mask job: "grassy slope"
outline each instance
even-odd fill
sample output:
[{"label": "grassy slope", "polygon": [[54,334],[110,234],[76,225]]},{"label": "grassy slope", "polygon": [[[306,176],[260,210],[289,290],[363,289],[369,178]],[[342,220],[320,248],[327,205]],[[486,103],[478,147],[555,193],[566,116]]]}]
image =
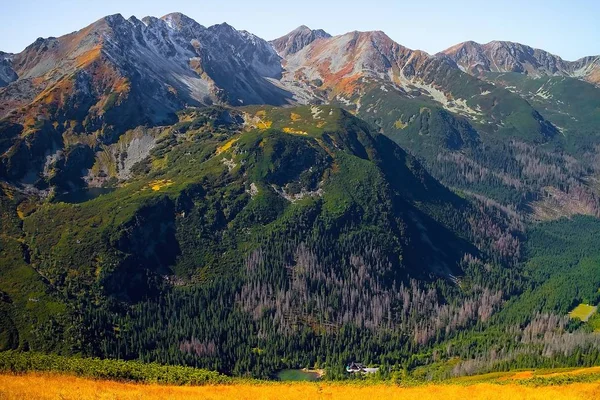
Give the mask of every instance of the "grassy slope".
[{"label": "grassy slope", "polygon": [[[448,105],[454,112],[443,109],[441,105],[425,96],[412,93],[408,96],[399,93],[390,87],[381,89],[379,84],[366,85],[357,115],[380,128],[382,132],[423,161],[430,173],[447,185],[488,197],[506,205],[510,204],[528,212],[527,204],[534,200],[548,186],[564,189],[569,183],[588,180],[599,136],[598,125],[600,121],[600,90],[592,85],[572,78],[557,77],[532,79],[522,74],[487,74],[486,79],[496,85],[451,70],[438,76],[436,82],[449,91]],[[545,172],[536,176],[528,163],[541,164]],[[520,147],[523,142],[535,149],[535,158]],[[558,168],[564,176],[551,176],[549,165]],[[458,103],[465,104],[471,109],[467,112],[456,107]],[[570,215],[568,210],[558,210],[563,215]]]},{"label": "grassy slope", "polygon": [[501,86],[508,87],[530,102],[545,117],[561,129],[563,134],[558,137],[568,151],[578,154],[582,149],[590,150],[597,141],[600,134],[598,127],[600,123],[600,89],[595,86],[581,80],[567,77],[553,77],[531,78],[519,73],[487,73],[484,78]]},{"label": "grassy slope", "polygon": [[[424,96],[409,98],[400,95],[393,90],[383,91],[377,86],[371,86],[361,100],[361,107],[357,115],[380,128],[382,132],[424,162],[430,173],[447,185],[471,191],[494,199],[504,204],[519,204],[534,188],[529,185],[521,189],[506,183],[515,178],[512,174],[519,170],[519,164],[507,150],[508,144],[513,140],[534,144],[553,142],[557,132],[527,102],[517,95],[470,77],[463,77],[452,84],[453,93],[457,99],[466,99],[469,107],[477,113],[461,116],[442,108],[440,104]],[[474,175],[480,174],[480,169],[489,170],[479,179],[470,179],[471,164],[476,165]]]},{"label": "grassy slope", "polygon": [[50,327],[54,318],[60,319],[65,310],[65,306],[58,295],[44,282],[44,278],[35,270],[25,262],[24,257],[27,248],[23,246],[24,238],[16,205],[24,199],[8,187],[3,185],[0,189],[0,220],[1,224],[0,245],[0,351],[17,346],[40,350],[46,347],[46,331],[41,330],[36,332],[22,328],[34,325],[41,327]]}]

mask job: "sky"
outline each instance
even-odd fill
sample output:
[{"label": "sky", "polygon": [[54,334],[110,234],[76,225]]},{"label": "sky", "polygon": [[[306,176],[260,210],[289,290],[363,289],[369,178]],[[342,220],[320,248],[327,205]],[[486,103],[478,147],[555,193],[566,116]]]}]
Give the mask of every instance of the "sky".
[{"label": "sky", "polygon": [[40,37],[59,36],[78,30],[107,15],[119,13],[128,19],[132,14],[139,18],[150,15],[159,17],[172,12],[180,11],[205,26],[226,22],[238,29],[244,29],[268,40],[279,37],[303,24],[315,29],[321,28],[333,35],[354,31],[382,30],[395,41],[409,48],[423,50],[432,54],[464,41],[471,40],[484,44],[492,40],[509,40],[546,50],[567,60],[574,60],[584,56],[600,54],[600,0],[495,0],[456,0],[452,1],[436,0],[385,1],[381,0],[263,0],[187,0],[0,0],[0,51],[17,53]]}]

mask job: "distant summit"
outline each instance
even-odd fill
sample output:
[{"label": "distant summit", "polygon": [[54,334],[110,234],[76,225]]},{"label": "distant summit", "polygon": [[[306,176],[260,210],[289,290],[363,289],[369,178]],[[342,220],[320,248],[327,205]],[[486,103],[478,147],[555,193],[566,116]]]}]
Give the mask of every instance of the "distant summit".
[{"label": "distant summit", "polygon": [[304,25],[300,26],[286,35],[272,41],[271,42],[276,51],[283,57],[296,53],[317,39],[325,38],[329,38],[332,36],[322,29],[312,30]]},{"label": "distant summit", "polygon": [[592,57],[585,57],[573,62],[566,61],[559,57],[543,50],[533,48],[522,44],[505,41],[493,41],[486,44],[481,44],[471,41],[455,45],[440,53],[449,57],[462,69],[470,74],[477,75],[483,72],[514,72],[523,73],[533,77],[550,76],[566,76],[580,78],[595,84],[600,83],[600,56]]}]

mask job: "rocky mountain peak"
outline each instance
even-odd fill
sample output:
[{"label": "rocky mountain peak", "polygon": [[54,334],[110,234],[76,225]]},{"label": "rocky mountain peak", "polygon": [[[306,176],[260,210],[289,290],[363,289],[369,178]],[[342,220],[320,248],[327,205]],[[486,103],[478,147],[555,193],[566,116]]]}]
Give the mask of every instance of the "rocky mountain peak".
[{"label": "rocky mountain peak", "polygon": [[110,15],[103,18],[96,22],[96,24],[103,22],[107,23],[110,27],[113,27],[124,24],[128,22],[120,13]]},{"label": "rocky mountain peak", "polygon": [[191,18],[179,12],[176,12],[165,15],[159,19],[164,22],[168,28],[178,32],[186,38],[186,40],[191,40],[197,38],[206,28]]},{"label": "rocky mountain peak", "polygon": [[470,41],[461,43],[451,47],[440,53],[449,57],[464,71],[474,75],[478,75],[484,72],[514,72],[526,74],[535,77],[555,75],[577,77],[593,83],[599,83],[600,68],[594,65],[594,57],[587,57],[574,62],[565,61],[560,57],[543,50],[518,43],[507,41],[493,41],[483,44]]},{"label": "rocky mountain peak", "polygon": [[182,13],[177,12],[167,14],[160,18],[160,19],[165,21],[171,27],[175,29],[179,29],[183,26],[195,26],[200,25],[196,21]]},{"label": "rocky mountain peak", "polygon": [[147,26],[152,24],[159,20],[159,18],[152,16],[145,16],[147,17],[143,17],[141,21]]},{"label": "rocky mountain peak", "polygon": [[283,57],[287,56],[287,55],[296,53],[317,39],[330,38],[331,36],[322,29],[312,30],[305,25],[302,25],[286,35],[272,41],[271,42],[277,53]]},{"label": "rocky mountain peak", "polygon": [[225,22],[223,22],[223,23],[210,26],[208,29],[212,31],[217,32],[228,34],[235,34],[239,32],[232,26]]},{"label": "rocky mountain peak", "polygon": [[454,68],[454,63],[449,63],[445,60],[431,56],[424,52],[407,48],[393,41],[388,35],[381,31],[353,31],[342,35],[315,40],[295,52],[287,52],[290,36],[282,38],[272,43],[284,58],[285,72],[282,81],[288,89],[293,91],[299,101],[311,101],[307,94],[315,91],[323,96],[323,101],[331,101],[333,97],[348,105],[350,98],[359,98],[365,93],[365,88],[375,82],[380,87],[384,84],[392,84],[398,87],[408,85],[412,79],[423,80],[425,76],[436,75],[431,71],[443,65]]}]

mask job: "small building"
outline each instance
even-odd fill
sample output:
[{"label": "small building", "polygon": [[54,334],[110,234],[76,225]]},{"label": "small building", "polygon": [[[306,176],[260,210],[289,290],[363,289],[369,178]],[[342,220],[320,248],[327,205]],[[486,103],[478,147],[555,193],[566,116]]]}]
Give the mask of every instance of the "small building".
[{"label": "small building", "polygon": [[355,362],[352,362],[346,366],[346,371],[349,373],[358,373],[369,374],[377,372],[380,368],[369,368],[367,367],[363,364]]},{"label": "small building", "polygon": [[350,373],[362,372],[363,371],[365,367],[364,365],[359,363],[352,362],[346,366],[346,371]]}]

